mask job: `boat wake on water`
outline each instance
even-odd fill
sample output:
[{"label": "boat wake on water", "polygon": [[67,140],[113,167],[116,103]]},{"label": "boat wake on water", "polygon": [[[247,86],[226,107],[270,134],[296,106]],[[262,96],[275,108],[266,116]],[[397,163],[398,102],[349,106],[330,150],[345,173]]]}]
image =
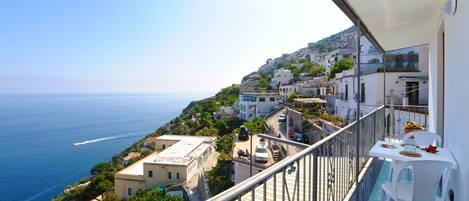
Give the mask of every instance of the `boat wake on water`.
[{"label": "boat wake on water", "polygon": [[133,133],[135,134],[128,134],[112,136],[105,137],[88,140],[80,142],[77,142],[73,143],[73,146],[78,146],[95,143],[99,142],[112,140],[126,138],[131,137],[142,136],[142,134],[137,134]]}]

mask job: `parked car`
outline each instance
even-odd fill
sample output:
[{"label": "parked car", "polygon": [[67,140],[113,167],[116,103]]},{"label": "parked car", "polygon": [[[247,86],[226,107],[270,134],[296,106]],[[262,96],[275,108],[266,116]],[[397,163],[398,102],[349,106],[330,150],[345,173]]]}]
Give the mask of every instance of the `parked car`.
[{"label": "parked car", "polygon": [[278,122],[286,122],[286,115],[287,114],[284,113],[280,114],[279,119],[278,117]]},{"label": "parked car", "polygon": [[305,142],[305,138],[303,134],[295,133],[295,137],[294,140],[298,142],[304,143]]},{"label": "parked car", "polygon": [[294,138],[295,136],[295,132],[293,128],[291,127],[289,128],[287,133],[289,138]]},{"label": "parked car", "polygon": [[238,136],[238,140],[248,140],[249,138],[248,129],[244,126],[240,126]]},{"label": "parked car", "polygon": [[254,158],[256,162],[268,163],[268,156],[269,155],[268,150],[265,146],[257,145],[254,155]]}]

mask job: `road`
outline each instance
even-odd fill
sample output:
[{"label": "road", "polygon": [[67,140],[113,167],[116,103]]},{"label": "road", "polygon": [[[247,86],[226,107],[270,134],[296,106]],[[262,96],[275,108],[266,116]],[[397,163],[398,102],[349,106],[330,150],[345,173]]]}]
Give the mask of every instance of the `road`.
[{"label": "road", "polygon": [[[278,122],[279,116],[286,111],[285,107],[284,109],[278,111],[272,115],[267,119],[266,120],[266,124],[270,126],[274,131],[275,133],[280,134],[282,139],[292,140],[287,135],[287,133],[286,128],[287,130],[286,122]],[[292,155],[302,150],[302,148],[299,148],[295,146],[288,145],[284,145],[286,150],[287,150],[287,155]]]}]

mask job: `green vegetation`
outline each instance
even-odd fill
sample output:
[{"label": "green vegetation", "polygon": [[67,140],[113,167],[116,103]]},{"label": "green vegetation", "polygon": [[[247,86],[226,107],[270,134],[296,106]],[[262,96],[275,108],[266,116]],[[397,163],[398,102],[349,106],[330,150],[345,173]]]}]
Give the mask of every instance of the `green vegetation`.
[{"label": "green vegetation", "polygon": [[273,75],[272,74],[268,74],[266,75],[262,75],[260,81],[259,79],[259,84],[256,89],[256,91],[262,92],[264,91],[268,91],[272,89],[271,83],[271,79]]},{"label": "green vegetation", "polygon": [[130,201],[183,201],[183,199],[179,197],[167,195],[161,192],[159,192],[155,189],[152,189],[147,191],[139,190],[137,191],[135,196],[130,199]]},{"label": "green vegetation", "polygon": [[302,70],[298,67],[294,65],[290,64],[288,67],[288,70],[290,70],[294,77],[295,78],[296,78],[300,75],[301,71]]},{"label": "green vegetation", "polygon": [[227,160],[219,159],[218,163],[217,164],[208,174],[208,184],[212,195],[216,195],[233,186],[234,185],[230,178],[230,174],[231,160]]},{"label": "green vegetation", "polygon": [[[239,86],[231,86],[223,89],[213,97],[190,103],[179,116],[164,125],[154,132],[147,136],[157,136],[166,134],[179,135],[187,135],[216,136],[221,149],[227,150],[231,150],[232,134],[234,129],[238,128],[244,122],[236,117],[228,117],[215,121],[212,114],[222,107],[231,107],[238,99],[240,91]],[[111,161],[97,164],[90,170],[91,178],[84,178],[79,182],[69,186],[68,190],[54,198],[54,201],[73,201],[90,200],[102,194],[107,195],[109,200],[113,200],[114,176],[117,171],[124,168],[123,162],[123,158],[131,152],[138,152],[143,156],[131,160],[130,164],[149,154],[152,146],[144,147],[145,138],[140,140],[122,152],[114,156]],[[142,193],[142,197],[136,200],[162,200],[160,199],[146,199],[151,195],[157,195],[151,191]],[[164,198],[164,200],[172,201],[175,198]],[[87,185],[85,183],[89,181]]]},{"label": "green vegetation", "polygon": [[291,93],[287,98],[287,102],[289,103],[293,103],[295,99],[300,98],[300,96],[296,93]]},{"label": "green vegetation", "polygon": [[319,76],[320,75],[324,73],[326,69],[325,68],[324,66],[320,65],[316,65],[310,68],[312,69],[309,69],[308,74],[313,77]]},{"label": "green vegetation", "polygon": [[354,64],[352,60],[351,59],[343,58],[342,58],[332,67],[329,74],[329,78],[334,78],[336,73],[339,73],[345,70],[347,70],[352,69]]},{"label": "green vegetation", "polygon": [[249,132],[254,134],[257,133],[262,133],[263,129],[264,121],[264,119],[259,117],[251,121],[245,122],[243,125],[247,128]]},{"label": "green vegetation", "polygon": [[337,44],[340,40],[342,35],[344,34],[351,33],[356,31],[356,27],[354,26],[351,27],[343,31],[336,34],[334,34],[326,38],[320,40],[314,43],[310,43],[308,46],[308,48],[321,53],[328,52],[335,50],[337,48]]},{"label": "green vegetation", "polygon": [[54,198],[54,201],[73,201],[90,200],[94,198],[103,193],[108,192],[105,194],[109,195],[110,199],[112,198],[113,192],[112,194],[114,183],[113,185],[114,180],[114,176],[115,172],[113,168],[100,168],[103,166],[101,163],[91,169],[101,169],[93,174],[95,174],[90,180],[88,185],[84,184],[80,186],[76,185],[58,197]]}]

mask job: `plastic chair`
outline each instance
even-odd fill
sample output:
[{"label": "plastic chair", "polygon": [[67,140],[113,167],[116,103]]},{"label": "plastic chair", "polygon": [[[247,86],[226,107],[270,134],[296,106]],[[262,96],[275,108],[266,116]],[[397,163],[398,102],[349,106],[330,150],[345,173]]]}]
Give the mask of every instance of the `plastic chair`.
[{"label": "plastic chair", "polygon": [[424,147],[428,146],[430,144],[434,144],[435,142],[435,146],[440,147],[441,147],[441,137],[435,133],[430,132],[426,131],[413,131],[415,132],[410,132],[404,135],[404,138],[407,139],[411,136],[414,136],[416,141],[416,144]]},{"label": "plastic chair", "polygon": [[[404,135],[404,138],[409,138],[410,136],[414,136],[416,141],[416,144],[422,147],[426,147],[430,144],[434,144],[438,147],[440,147],[441,143],[441,137],[438,135],[434,133],[426,131],[413,131],[415,132],[411,132]],[[404,177],[408,182],[412,182],[412,170],[408,169],[398,170],[396,161],[392,161],[391,164],[391,177],[390,175],[391,180],[391,182],[394,178],[399,179],[398,177]]]},{"label": "plastic chair", "polygon": [[[416,161],[402,161],[396,163],[396,172],[400,173],[407,169],[411,169],[413,174],[413,182],[402,182],[399,176],[394,175],[391,181],[387,182],[382,185],[382,191],[388,196],[394,200],[399,201],[426,201],[437,200],[437,191],[441,176],[443,173],[445,168],[447,168],[449,164],[445,162],[437,161],[431,161],[420,160]],[[382,198],[386,196],[382,196]]]}]

